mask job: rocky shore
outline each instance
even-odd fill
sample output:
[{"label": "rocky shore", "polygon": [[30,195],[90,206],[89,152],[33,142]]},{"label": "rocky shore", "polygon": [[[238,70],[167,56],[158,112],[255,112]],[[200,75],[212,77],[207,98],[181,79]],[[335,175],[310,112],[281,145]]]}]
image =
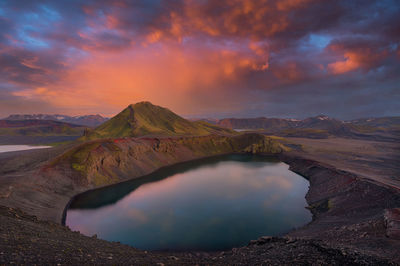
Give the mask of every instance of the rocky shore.
[{"label": "rocky shore", "polygon": [[288,234],[289,236],[297,238],[320,240],[328,243],[332,243],[372,255],[391,258],[399,262],[398,253],[400,249],[400,239],[396,234],[400,224],[396,223],[397,215],[390,215],[398,212],[400,204],[400,192],[395,188],[365,179],[353,174],[316,161],[301,158],[288,154],[282,154],[281,159],[290,165],[291,170],[302,175],[310,181],[310,187],[306,197],[313,219],[311,223]]},{"label": "rocky shore", "polygon": [[254,265],[262,264],[271,265],[316,265],[327,264],[332,265],[336,264],[343,265],[396,265],[387,259],[376,256],[372,256],[341,246],[332,247],[320,241],[312,240],[296,239],[288,237],[264,237],[253,241],[247,246],[221,252],[150,252],[139,250],[123,244],[96,239],[96,236],[88,237],[76,232],[71,231],[66,227],[52,222],[36,220],[37,218],[11,208],[0,206],[0,264],[75,265],[128,265],[132,264],[147,265]]}]

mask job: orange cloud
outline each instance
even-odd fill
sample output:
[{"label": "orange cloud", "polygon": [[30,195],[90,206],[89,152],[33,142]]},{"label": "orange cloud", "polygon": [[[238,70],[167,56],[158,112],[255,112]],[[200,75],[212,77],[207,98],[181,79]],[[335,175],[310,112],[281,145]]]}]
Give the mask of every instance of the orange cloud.
[{"label": "orange cloud", "polygon": [[[266,37],[271,37],[286,30],[291,24],[291,12],[297,9],[306,8],[312,0],[286,0],[273,3],[267,0],[249,0],[243,1],[239,0],[219,1],[190,1],[183,1],[176,10],[172,8],[167,12],[161,14],[155,18],[143,29],[149,43],[165,40],[173,39],[181,42],[184,37],[190,37],[200,34],[204,34],[210,37],[232,36],[237,37],[247,37],[257,41]],[[106,28],[113,29],[130,30],[134,21],[130,22],[132,14],[127,15],[121,9],[115,8],[107,11],[106,18],[104,23]],[[86,7],[84,12],[90,12]],[[98,19],[94,19],[96,23],[99,23]]]},{"label": "orange cloud", "polygon": [[[136,46],[133,50],[110,53],[108,51],[92,52],[91,56],[82,61],[63,75],[58,82],[49,85],[44,88],[36,88],[20,91],[18,95],[31,98],[39,98],[47,101],[54,105],[66,108],[76,106],[83,108],[89,108],[97,106],[111,106],[110,110],[117,110],[131,103],[143,100],[150,100],[166,106],[174,106],[174,110],[190,113],[198,110],[196,104],[188,106],[187,102],[193,102],[192,96],[196,94],[213,95],[207,102],[220,101],[227,97],[226,94],[234,95],[233,91],[229,90],[229,84],[235,85],[248,71],[259,71],[267,67],[264,61],[259,59],[256,53],[261,51],[252,46],[256,51],[249,49],[245,52],[226,49],[222,50],[205,47],[193,47],[186,49],[172,43],[165,43],[161,45],[149,45],[145,47]],[[200,101],[196,101],[201,105],[205,103]],[[222,108],[227,108],[221,104]]]},{"label": "orange cloud", "polygon": [[42,69],[41,67],[37,65],[38,59],[38,57],[34,57],[32,58],[28,58],[22,59],[20,63],[25,66],[33,69]]},{"label": "orange cloud", "polygon": [[357,53],[351,52],[346,52],[344,55],[345,60],[343,61],[339,61],[332,63],[328,64],[328,67],[329,71],[335,74],[341,74],[354,70],[358,69],[361,65],[360,57]]},{"label": "orange cloud", "polygon": [[330,49],[335,52],[344,54],[343,55],[344,60],[341,60],[328,64],[328,69],[331,73],[336,74],[341,74],[360,69],[367,70],[375,66],[388,56],[387,50],[381,51],[377,51],[374,49],[367,47],[351,47],[347,48],[342,45],[337,44],[335,45],[331,45]]},{"label": "orange cloud", "polygon": [[157,30],[148,34],[146,39],[149,44],[154,43],[160,40],[163,34],[161,31]]},{"label": "orange cloud", "polygon": [[[211,36],[229,35],[244,36],[249,36],[257,39],[261,36],[271,36],[286,29],[289,24],[288,17],[290,7],[279,9],[265,0],[257,0],[237,1],[226,1],[210,2],[207,4],[190,1],[186,2],[182,21],[191,32],[198,31],[203,32]],[[212,12],[212,10],[218,10],[221,12]],[[297,7],[297,5],[292,5],[291,8]]]}]

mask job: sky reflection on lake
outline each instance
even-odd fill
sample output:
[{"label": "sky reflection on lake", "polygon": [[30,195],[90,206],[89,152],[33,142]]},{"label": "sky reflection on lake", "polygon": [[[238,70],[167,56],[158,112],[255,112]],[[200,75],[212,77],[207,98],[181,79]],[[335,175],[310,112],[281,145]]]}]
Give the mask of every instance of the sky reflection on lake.
[{"label": "sky reflection on lake", "polygon": [[[311,214],[304,208],[307,204],[304,198],[308,188],[308,182],[300,176],[288,170],[287,164],[253,156],[231,155],[206,163],[202,162],[190,168],[171,175],[162,170],[149,177],[149,182],[137,185],[133,190],[114,202],[93,207],[93,201],[100,200],[110,194],[126,193],[122,187],[130,185],[123,184],[98,191],[94,191],[90,199],[77,199],[68,211],[66,223],[71,229],[79,231],[87,235],[97,234],[100,238],[113,241],[119,241],[139,248],[153,250],[222,250],[247,244],[249,240],[265,235],[278,235],[305,224],[311,220]],[[150,182],[157,174],[160,180]]]}]

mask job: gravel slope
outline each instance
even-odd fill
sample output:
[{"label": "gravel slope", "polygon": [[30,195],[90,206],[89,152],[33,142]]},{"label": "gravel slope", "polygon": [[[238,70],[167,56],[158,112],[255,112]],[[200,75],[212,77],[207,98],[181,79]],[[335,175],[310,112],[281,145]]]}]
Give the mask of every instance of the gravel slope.
[{"label": "gravel slope", "polygon": [[394,263],[376,256],[370,256],[341,247],[330,247],[318,241],[287,238],[273,238],[267,237],[252,241],[249,246],[238,248],[223,252],[187,252],[183,253],[165,252],[151,252],[143,251],[118,243],[101,240],[94,237],[86,237],[77,232],[72,232],[66,227],[50,222],[39,221],[34,217],[17,210],[6,207],[0,206],[0,264],[5,264],[74,265],[97,265],[101,264],[114,265],[129,265],[133,264],[146,265],[251,265],[265,264],[274,265],[320,265],[324,264],[335,265],[395,265]]}]

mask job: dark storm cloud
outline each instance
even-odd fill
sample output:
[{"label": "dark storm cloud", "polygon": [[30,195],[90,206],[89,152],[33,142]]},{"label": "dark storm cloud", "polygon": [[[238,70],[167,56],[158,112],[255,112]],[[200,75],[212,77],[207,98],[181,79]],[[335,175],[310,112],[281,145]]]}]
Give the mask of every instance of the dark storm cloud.
[{"label": "dark storm cloud", "polygon": [[28,50],[15,48],[0,50],[0,65],[2,68],[0,75],[0,81],[9,82],[16,84],[20,84],[24,86],[39,86],[55,80],[62,72],[65,67],[62,62],[63,56],[58,54],[57,51],[45,51],[47,52],[39,51],[33,52]]}]

